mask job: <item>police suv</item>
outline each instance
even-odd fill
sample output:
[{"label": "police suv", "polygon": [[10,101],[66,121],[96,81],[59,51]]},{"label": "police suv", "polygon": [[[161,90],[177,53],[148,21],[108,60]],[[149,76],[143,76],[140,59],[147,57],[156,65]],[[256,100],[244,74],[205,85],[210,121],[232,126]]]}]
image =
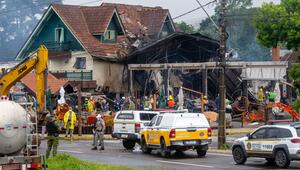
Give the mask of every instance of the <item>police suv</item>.
[{"label": "police suv", "polygon": [[270,163],[275,163],[278,167],[282,168],[286,168],[290,165],[290,161],[295,160],[300,160],[300,123],[293,123],[285,125],[268,125],[262,126],[257,129],[253,132],[249,134],[245,137],[235,140],[235,141],[232,147],[232,152],[234,160],[237,164],[244,164],[248,157],[257,157],[266,158],[266,161]]}]

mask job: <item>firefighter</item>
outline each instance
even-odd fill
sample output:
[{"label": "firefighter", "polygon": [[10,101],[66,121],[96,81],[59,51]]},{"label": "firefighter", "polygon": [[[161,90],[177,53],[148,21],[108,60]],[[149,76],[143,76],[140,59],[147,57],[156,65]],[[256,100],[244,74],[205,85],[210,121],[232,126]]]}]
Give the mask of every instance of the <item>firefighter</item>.
[{"label": "firefighter", "polygon": [[97,146],[101,146],[100,150],[104,150],[104,137],[105,127],[105,123],[103,119],[102,118],[101,114],[98,114],[96,117],[96,119],[94,123],[94,127],[93,132],[95,136],[94,139],[94,148],[93,146],[92,150],[97,150]]},{"label": "firefighter", "polygon": [[72,107],[70,105],[69,109],[70,110],[66,112],[64,116],[64,128],[66,129],[66,133],[65,137],[68,137],[69,132],[70,134],[70,140],[72,141],[73,134],[76,120],[76,116],[75,112],[72,111]]}]

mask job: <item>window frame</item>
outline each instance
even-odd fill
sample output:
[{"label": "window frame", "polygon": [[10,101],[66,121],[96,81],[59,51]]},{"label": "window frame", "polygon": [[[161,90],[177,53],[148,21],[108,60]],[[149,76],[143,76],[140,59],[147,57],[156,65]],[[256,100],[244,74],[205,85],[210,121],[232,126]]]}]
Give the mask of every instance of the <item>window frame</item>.
[{"label": "window frame", "polygon": [[151,127],[155,125],[156,123],[156,122],[158,115],[157,115],[153,117],[149,124],[149,127]]},{"label": "window frame", "polygon": [[[64,41],[64,37],[65,39],[64,34],[64,28],[62,27],[56,27],[55,30],[55,42],[58,43],[63,43]],[[62,30],[60,32],[60,35],[58,35],[58,30]]]},{"label": "window frame", "polygon": [[[266,138],[266,136],[267,128],[261,128],[259,129],[258,129],[251,134],[251,136],[250,140],[261,140]],[[253,138],[253,136],[258,132],[262,130],[266,131],[264,133],[264,137],[262,138]]]},{"label": "window frame", "polygon": [[156,121],[155,126],[160,126],[161,122],[162,122],[163,116],[158,116],[157,120]]},{"label": "window frame", "polygon": [[[152,118],[153,118],[158,114],[146,112],[140,112],[139,115],[141,121],[151,121],[152,119]],[[147,118],[147,120],[142,119],[142,116],[140,115],[147,115],[148,120]],[[153,115],[153,117],[151,118],[150,115]],[[150,117],[151,119],[149,119]]]},{"label": "window frame", "polygon": [[[122,112],[117,115],[117,119],[130,120],[134,120],[134,116],[135,117],[133,113],[128,113]],[[132,118],[127,119],[129,118],[120,118],[121,115],[130,115],[131,116],[132,114]]]},{"label": "window frame", "polygon": [[[106,30],[105,34],[104,32],[104,37],[103,37],[105,41],[115,41],[116,39],[116,31],[114,30]],[[113,34],[113,38],[112,36]]]},{"label": "window frame", "polygon": [[[73,68],[78,69],[86,69],[87,64],[86,63],[86,57],[76,57],[75,64],[74,62]],[[81,67],[81,62],[84,61],[84,67]]]}]

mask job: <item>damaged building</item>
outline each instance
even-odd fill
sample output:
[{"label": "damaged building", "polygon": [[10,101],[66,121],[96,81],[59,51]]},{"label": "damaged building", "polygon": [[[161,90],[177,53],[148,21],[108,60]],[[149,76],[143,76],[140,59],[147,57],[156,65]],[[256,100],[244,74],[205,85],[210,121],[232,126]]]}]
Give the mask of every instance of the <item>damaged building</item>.
[{"label": "damaged building", "polygon": [[[217,64],[219,57],[218,51],[219,47],[218,41],[202,35],[200,34],[188,34],[177,32],[172,34],[148,45],[138,49],[129,55],[126,63],[135,67],[136,68],[132,68],[133,84],[134,93],[139,96],[148,95],[157,90],[163,91],[165,95],[170,94],[177,95],[178,90],[181,86],[201,92],[206,95],[211,99],[215,99],[217,97],[219,89],[218,85],[219,69],[209,68],[202,66],[194,67],[193,63],[197,64],[202,63],[212,63]],[[242,69],[228,69],[226,72],[226,88],[227,98],[231,100],[235,99],[243,94],[242,90],[243,84],[241,77]],[[176,68],[157,68],[151,67],[155,64],[165,64],[168,63],[177,64]],[[190,69],[184,66],[180,67],[180,63],[190,63]],[[138,67],[140,63],[142,67]]]},{"label": "damaged building", "polygon": [[[168,9],[164,9],[160,7],[146,7],[138,5],[128,5],[122,4],[102,3],[101,5],[92,7],[71,5],[60,5],[56,4],[50,5],[18,53],[16,59],[21,60],[37,49],[39,45],[43,44],[49,49],[49,71],[61,79],[67,79],[71,81],[84,82],[82,84],[86,90],[97,91],[118,96],[125,95],[129,92],[133,95],[139,96],[148,95],[156,90],[164,91],[167,94],[176,94],[176,88],[182,86],[205,93],[212,99],[218,95],[218,69],[207,69],[203,68],[196,70],[183,69],[169,70],[149,70],[129,71],[128,64],[186,63],[217,62],[219,45],[217,41],[199,34],[192,35],[183,33],[177,30]],[[232,100],[241,94],[240,90],[242,85],[242,81],[239,76],[241,75],[241,70],[227,70],[226,75],[227,97]],[[130,91],[130,79],[134,79],[133,83],[134,91]]]}]

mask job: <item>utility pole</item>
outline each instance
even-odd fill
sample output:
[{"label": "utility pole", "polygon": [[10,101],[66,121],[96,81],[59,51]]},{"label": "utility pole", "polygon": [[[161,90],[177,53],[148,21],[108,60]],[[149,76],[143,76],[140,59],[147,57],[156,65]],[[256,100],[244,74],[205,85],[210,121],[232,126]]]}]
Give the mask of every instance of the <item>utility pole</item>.
[{"label": "utility pole", "polygon": [[219,83],[220,103],[219,118],[218,127],[218,148],[221,149],[224,145],[226,142],[225,131],[226,127],[225,118],[225,106],[226,94],[225,89],[226,91],[225,84],[225,67],[226,63],[225,59],[226,49],[226,42],[227,36],[225,22],[225,15],[226,1],[228,0],[220,0],[220,11],[219,22],[220,42],[220,64],[221,68],[219,74]]},{"label": "utility pole", "polygon": [[81,81],[77,86],[77,97],[78,103],[77,101],[78,109],[78,114],[79,112],[78,117],[78,135],[81,136],[82,136],[82,108],[81,99],[82,95],[81,91],[82,85],[82,79]]}]

